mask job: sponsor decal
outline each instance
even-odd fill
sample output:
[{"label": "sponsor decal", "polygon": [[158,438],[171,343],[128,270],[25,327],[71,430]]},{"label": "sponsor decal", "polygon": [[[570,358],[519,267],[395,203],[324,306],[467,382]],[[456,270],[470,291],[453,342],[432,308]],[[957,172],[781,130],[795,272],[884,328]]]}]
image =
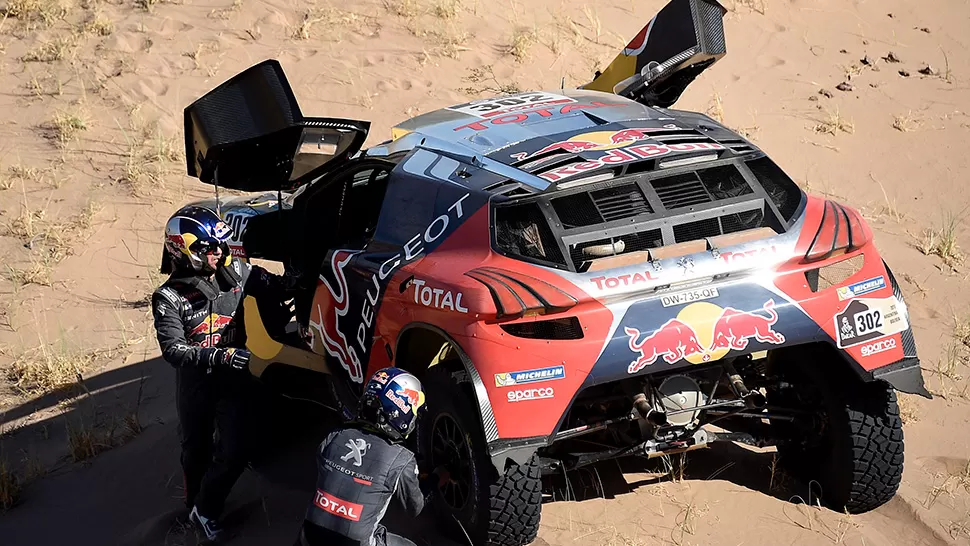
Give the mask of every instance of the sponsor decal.
[{"label": "sponsor decal", "polygon": [[362,505],[346,501],[321,490],[317,490],[314,501],[315,506],[335,516],[352,521],[356,522],[360,521],[361,514],[363,509]]},{"label": "sponsor decal", "polygon": [[598,290],[613,289],[623,286],[634,286],[645,283],[658,281],[659,279],[653,272],[644,270],[644,271],[631,274],[621,275],[613,277],[603,276],[590,279],[590,283],[595,283]]},{"label": "sponsor decal", "polygon": [[704,288],[702,289],[691,290],[674,294],[665,295],[661,297],[661,302],[664,307],[668,307],[687,304],[699,301],[715,298],[719,296],[717,288]]},{"label": "sponsor decal", "polygon": [[230,251],[233,256],[245,258],[246,254],[245,250],[242,244],[243,237],[249,220],[253,215],[240,213],[228,213],[225,217],[226,221],[232,229],[231,237],[228,240]]},{"label": "sponsor decal", "polygon": [[403,398],[397,394],[393,391],[387,391],[385,395],[397,408],[404,413],[411,413],[412,406],[408,404],[407,400]]},{"label": "sponsor decal", "polygon": [[229,225],[224,222],[220,221],[213,227],[213,234],[216,238],[221,240],[229,233],[231,229]]},{"label": "sponsor decal", "polygon": [[835,315],[836,339],[839,349],[863,343],[904,331],[909,327],[907,319],[900,311],[895,297],[878,299],[862,298],[851,300],[844,311]]},{"label": "sponsor decal", "polygon": [[588,104],[573,103],[560,106],[554,103],[550,106],[540,106],[536,109],[527,109],[520,112],[491,117],[457,127],[452,130],[457,131],[468,129],[476,131],[486,130],[495,125],[514,124],[522,123],[530,119],[539,117],[548,118],[557,115],[566,115],[576,111],[595,109],[607,107],[622,107],[628,105],[620,103],[605,103],[597,101],[592,101]]},{"label": "sponsor decal", "polygon": [[188,248],[182,236],[175,234],[166,234],[166,239],[178,248],[181,249]]},{"label": "sponsor decal", "polygon": [[399,268],[416,260],[424,253],[424,246],[434,243],[446,233],[450,224],[464,218],[463,202],[470,194],[466,193],[446,209],[446,213],[435,218],[424,231],[416,234],[404,244],[402,250],[383,262],[372,275],[361,304],[360,319],[356,332],[351,333],[353,343],[349,341],[340,322],[348,314],[350,301],[348,285],[345,270],[346,266],[359,251],[335,250],[330,262],[334,283],[325,275],[321,274],[320,279],[327,290],[317,289],[312,315],[309,321],[313,347],[320,341],[329,355],[337,359],[353,381],[359,384],[364,383],[363,367],[360,355],[367,355],[369,348],[367,342],[375,324],[376,308],[384,290],[384,282]]},{"label": "sponsor decal", "polygon": [[725,252],[719,253],[718,257],[726,263],[731,264],[748,261],[753,258],[762,259],[767,256],[773,256],[777,254],[777,247],[773,245],[768,247],[761,247],[741,252]]},{"label": "sponsor decal", "polygon": [[565,370],[564,366],[557,366],[514,372],[499,373],[494,376],[496,387],[505,387],[531,383],[562,379],[565,377]]},{"label": "sponsor decal", "polygon": [[345,445],[349,450],[347,454],[341,457],[342,461],[346,462],[353,459],[353,465],[359,468],[362,464],[362,459],[370,447],[371,444],[362,439],[353,439],[348,441]]},{"label": "sponsor decal", "polygon": [[856,297],[885,288],[886,284],[884,276],[879,276],[847,286],[838,288],[837,292],[840,301],[842,301]]},{"label": "sponsor decal", "polygon": [[507,392],[507,398],[508,402],[516,402],[532,400],[547,399],[554,397],[554,390],[550,386],[545,388],[538,388],[519,390],[512,390]]},{"label": "sponsor decal", "polygon": [[542,92],[527,92],[505,96],[478,100],[449,107],[446,109],[482,118],[492,118],[513,112],[531,109],[548,107],[560,104],[573,103],[577,100],[557,94]]},{"label": "sponsor decal", "polygon": [[668,124],[661,127],[647,128],[634,128],[615,131],[600,131],[578,134],[564,141],[557,142],[531,153],[523,152],[514,153],[510,156],[517,161],[523,161],[558,151],[573,153],[578,153],[586,151],[600,151],[620,148],[636,142],[650,138],[651,134],[671,130],[684,129],[673,124]]},{"label": "sponsor decal", "polygon": [[361,481],[372,482],[374,477],[360,473],[359,473],[344,467],[333,461],[328,458],[324,458],[323,461],[326,468],[330,470],[342,473],[355,479]]},{"label": "sponsor decal", "polygon": [[633,327],[624,327],[624,331],[629,338],[628,345],[631,351],[639,355],[628,367],[628,373],[634,374],[653,364],[660,358],[670,364],[685,359],[694,364],[716,360],[723,357],[731,350],[745,350],[752,338],[761,343],[780,344],[785,342],[785,335],[772,329],[778,318],[773,299],[768,299],[761,308],[752,312],[739,310],[731,307],[721,307],[709,302],[692,303],[683,308],[676,317],[669,320],[652,333],[641,338],[643,332]]},{"label": "sponsor decal", "polygon": [[694,142],[696,143],[666,144],[639,144],[620,149],[610,150],[598,158],[561,167],[539,174],[541,178],[551,182],[555,182],[606,166],[613,166],[648,159],[653,159],[675,153],[683,153],[707,150],[724,150],[723,146],[716,143]]},{"label": "sponsor decal", "polygon": [[206,317],[196,326],[189,331],[187,336],[190,340],[194,337],[202,335],[207,337],[201,341],[193,344],[198,346],[205,347],[213,346],[218,344],[222,337],[222,331],[233,321],[233,316],[222,315],[213,313]]},{"label": "sponsor decal", "polygon": [[394,391],[395,394],[408,402],[412,408],[418,406],[422,403],[422,397],[420,392],[412,389],[410,389],[397,385]]},{"label": "sponsor decal", "polygon": [[879,353],[893,349],[897,347],[897,341],[893,336],[888,338],[864,345],[861,348],[861,356],[866,357]]},{"label": "sponsor decal", "polygon": [[456,291],[456,292],[428,286],[424,280],[414,279],[411,284],[414,286],[414,302],[428,307],[432,307],[445,310],[457,311],[463,313],[467,313],[468,309],[462,305],[463,293]]},{"label": "sponsor decal", "polygon": [[388,380],[389,380],[389,376],[387,372],[381,371],[374,375],[374,380],[383,385],[386,385]]}]

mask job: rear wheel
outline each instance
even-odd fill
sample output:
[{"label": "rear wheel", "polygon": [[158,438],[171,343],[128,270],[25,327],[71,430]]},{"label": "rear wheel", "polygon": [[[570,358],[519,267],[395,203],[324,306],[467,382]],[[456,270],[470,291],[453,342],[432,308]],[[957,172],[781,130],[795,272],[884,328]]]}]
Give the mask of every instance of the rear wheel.
[{"label": "rear wheel", "polygon": [[[769,392],[769,403],[806,410],[808,416],[794,424],[772,424],[790,442],[779,450],[785,467],[792,474],[807,482],[814,480],[822,487],[814,492],[834,510],[861,513],[872,510],[888,502],[897,492],[903,472],[904,452],[903,430],[895,390],[884,381],[865,383],[848,374],[825,373],[839,363],[827,363],[806,358],[784,363],[776,368],[792,386],[781,391]],[[812,356],[824,358],[825,351],[811,351]]]},{"label": "rear wheel", "polygon": [[[418,428],[419,452],[427,471],[443,465],[451,475],[449,482],[435,490],[432,505],[439,515],[439,521],[451,522],[457,520],[476,546],[523,546],[535,540],[539,525],[541,506],[541,485],[538,461],[535,455],[523,465],[510,464],[501,474],[496,471],[489,457],[479,416],[468,393],[455,382],[444,366],[433,366],[422,380],[427,395],[428,407]],[[464,541],[461,531],[457,530],[459,540]]]}]

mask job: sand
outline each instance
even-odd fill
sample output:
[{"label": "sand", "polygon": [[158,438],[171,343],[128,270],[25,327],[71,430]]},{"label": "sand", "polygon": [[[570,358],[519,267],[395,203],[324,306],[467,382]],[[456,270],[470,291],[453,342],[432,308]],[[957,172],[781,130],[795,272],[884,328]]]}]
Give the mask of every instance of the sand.
[{"label": "sand", "polygon": [[[242,69],[270,57],[280,59],[306,114],[367,119],[373,123],[367,146],[388,139],[394,122],[503,88],[546,89],[583,84],[664,4],[660,0],[607,2],[396,0],[349,3],[278,0],[97,1],[93,0],[0,1],[0,105],[0,251],[5,257],[0,288],[0,459],[22,484],[17,505],[0,516],[2,544],[190,544],[195,539],[180,527],[177,424],[172,403],[174,373],[158,356],[145,299],[158,282],[162,222],[179,204],[208,195],[210,189],[183,174],[181,116],[186,104]],[[970,319],[967,266],[959,254],[970,247],[967,231],[970,116],[969,4],[963,2],[726,0],[727,57],[693,83],[676,107],[706,112],[751,138],[805,188],[859,208],[875,231],[876,244],[903,284],[932,401],[904,395],[906,459],[902,488],[890,503],[870,513],[851,517],[813,506],[808,487],[771,470],[772,456],[731,445],[689,454],[683,476],[670,477],[658,466],[600,465],[581,500],[550,499],[545,505],[537,544],[687,545],[789,544],[912,545],[965,544],[970,540],[968,348],[957,338]],[[290,408],[301,418],[254,472],[247,472],[231,498],[227,522],[239,533],[238,544],[291,544],[313,487],[312,449],[329,421],[313,408]],[[57,381],[70,384],[81,370],[84,388],[51,394],[13,372],[26,363],[66,371]],[[403,527],[420,544],[446,544],[421,524]]]}]

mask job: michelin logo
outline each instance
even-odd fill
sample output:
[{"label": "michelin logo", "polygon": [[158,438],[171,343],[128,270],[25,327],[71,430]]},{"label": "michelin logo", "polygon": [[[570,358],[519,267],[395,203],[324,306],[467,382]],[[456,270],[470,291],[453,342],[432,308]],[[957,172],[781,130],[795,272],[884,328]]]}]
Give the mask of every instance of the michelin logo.
[{"label": "michelin logo", "polygon": [[837,288],[837,291],[840,301],[856,297],[885,288],[886,286],[885,278],[882,276],[863,281],[844,287]]},{"label": "michelin logo", "polygon": [[543,368],[524,371],[503,373],[495,374],[495,387],[505,387],[531,383],[562,379],[565,377],[565,371],[563,366],[552,366],[554,367]]}]

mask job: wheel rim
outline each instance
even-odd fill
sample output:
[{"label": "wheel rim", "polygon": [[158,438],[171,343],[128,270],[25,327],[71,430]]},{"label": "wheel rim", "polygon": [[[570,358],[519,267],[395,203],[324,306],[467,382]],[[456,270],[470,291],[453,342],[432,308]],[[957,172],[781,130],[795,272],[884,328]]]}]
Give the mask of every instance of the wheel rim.
[{"label": "wheel rim", "polygon": [[470,500],[472,478],[471,461],[471,451],[465,435],[457,421],[451,416],[447,414],[441,414],[436,419],[432,428],[432,446],[431,461],[434,468],[443,467],[447,469],[450,475],[449,481],[437,488],[440,497],[451,510],[458,511],[464,508]]}]

